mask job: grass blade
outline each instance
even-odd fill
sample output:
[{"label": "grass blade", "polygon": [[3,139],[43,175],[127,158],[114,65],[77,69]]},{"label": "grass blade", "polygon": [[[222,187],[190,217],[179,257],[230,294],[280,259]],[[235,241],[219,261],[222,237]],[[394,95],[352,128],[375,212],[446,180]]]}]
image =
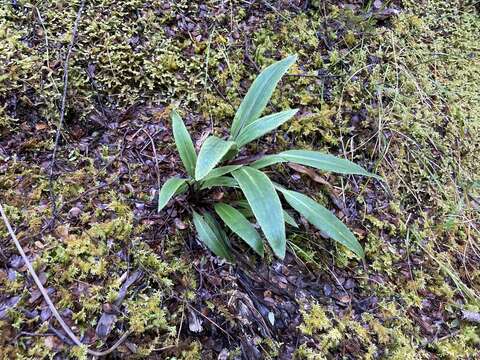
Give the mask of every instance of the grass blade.
[{"label": "grass blade", "polygon": [[177,112],[174,109],[171,113],[172,126],[175,143],[179,153],[181,159],[185,167],[188,174],[192,177],[194,177],[195,168],[197,159],[197,157],[192,140],[181,118]]},{"label": "grass blade", "polygon": [[263,232],[274,252],[280,259],[284,259],[286,248],[286,239],[284,218],[280,200],[270,179],[263,173],[251,167],[245,166],[231,173],[237,181],[247,200]]},{"label": "grass blade", "polygon": [[258,233],[249,221],[243,216],[241,212],[231,206],[224,203],[218,203],[213,206],[216,212],[227,226],[236,234],[248,244],[256,253],[262,257],[264,256],[264,251],[262,239]]}]

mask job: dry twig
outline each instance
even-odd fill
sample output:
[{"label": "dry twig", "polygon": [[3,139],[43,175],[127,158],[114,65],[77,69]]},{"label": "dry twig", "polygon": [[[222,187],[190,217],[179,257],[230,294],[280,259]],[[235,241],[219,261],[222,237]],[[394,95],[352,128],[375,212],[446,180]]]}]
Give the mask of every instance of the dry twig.
[{"label": "dry twig", "polygon": [[68,84],[68,65],[72,50],[76,40],[78,31],[78,27],[85,3],[85,0],[82,0],[76,16],[72,32],[72,37],[68,47],[64,62],[63,71],[63,90],[60,108],[60,117],[56,132],[53,152],[49,172],[49,189],[50,199],[52,203],[52,218],[50,226],[54,226],[57,211],[56,206],[56,197],[53,188],[53,174],[55,169],[55,165],[61,133],[63,126],[65,114],[66,101]]},{"label": "dry twig", "polygon": [[[72,341],[78,346],[85,346],[72,331],[62,318],[42,284],[31,264],[15,234],[1,204],[0,205],[0,213],[4,223],[17,249],[25,263],[29,272],[48,306],[54,316]],[[123,334],[121,338],[111,347],[104,351],[97,351],[86,348],[87,354],[99,357],[104,356],[112,352],[121,345],[132,332],[131,329]]]}]

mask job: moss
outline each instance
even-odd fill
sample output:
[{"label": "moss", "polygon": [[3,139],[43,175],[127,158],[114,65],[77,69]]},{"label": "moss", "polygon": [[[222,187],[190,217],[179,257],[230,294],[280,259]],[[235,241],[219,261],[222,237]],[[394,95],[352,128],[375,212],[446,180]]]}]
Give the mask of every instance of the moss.
[{"label": "moss", "polygon": [[152,294],[147,297],[144,296],[139,299],[134,301],[130,301],[126,303],[126,308],[130,326],[133,331],[138,334],[144,333],[146,331],[152,329],[159,331],[173,330],[173,335],[175,335],[175,328],[172,329],[168,327],[168,323],[166,320],[166,315],[161,306],[163,295],[158,292]]},{"label": "moss", "polygon": [[300,326],[300,331],[308,335],[312,335],[317,332],[330,328],[332,326],[322,307],[318,304],[313,304],[309,310],[302,313],[304,317],[303,322]]},{"label": "moss", "polygon": [[[179,19],[189,17],[201,25],[199,4],[181,0],[164,9],[164,2],[128,0],[120,4],[102,1],[87,2],[79,30],[79,41],[71,58],[65,138],[69,144],[75,124],[88,129],[91,114],[101,106],[115,114],[139,102],[158,107],[180,105],[194,130],[211,120],[218,131],[230,121],[258,66],[263,67],[286,54],[299,53],[299,62],[272,98],[268,110],[299,107],[299,115],[266,142],[285,150],[294,142],[303,147],[342,154],[386,178],[385,184],[324,174],[335,191],[330,195],[348,210],[344,219],[354,228],[366,250],[366,270],[346,249],[314,236],[295,233],[290,239],[296,254],[318,274],[325,274],[325,262],[358,281],[357,297],[376,296],[379,305],[367,315],[353,311],[338,315],[327,305],[311,304],[299,329],[307,339],[296,351],[297,358],[320,359],[338,355],[347,344],[359,349],[358,355],[367,358],[464,358],[478,356],[478,329],[463,323],[455,325],[455,312],[449,306],[479,309],[475,294],[480,288],[480,273],[473,253],[477,250],[474,225],[479,215],[471,199],[480,196],[472,186],[478,179],[480,164],[478,14],[461,1],[434,0],[426,2],[404,1],[401,13],[380,23],[359,10],[353,11],[315,1],[307,12],[278,10],[267,13],[260,23],[250,22],[248,31],[237,38],[231,32],[248,17],[244,2],[230,1],[233,13],[218,14],[214,27],[193,29],[187,37]],[[139,357],[148,355],[152,348],[173,343],[181,317],[181,309],[167,306],[167,300],[181,283],[183,299],[195,300],[197,286],[190,259],[184,259],[183,235],[167,236],[162,255],[145,243],[145,236],[155,225],[135,222],[132,207],[133,200],[151,201],[149,190],[141,187],[140,164],[131,164],[131,185],[134,190],[96,191],[83,199],[82,216],[70,226],[58,226],[52,234],[39,237],[40,246],[28,243],[39,256],[34,264],[46,273],[49,286],[56,288],[55,300],[60,308],[71,308],[75,325],[82,331],[90,329],[101,314],[103,303],[115,300],[121,285],[119,279],[128,268],[145,271],[144,288],[128,292],[125,302],[128,311],[120,321],[134,326]],[[19,238],[39,232],[52,215],[48,200],[48,180],[35,155],[50,153],[53,143],[49,132],[57,122],[62,80],[62,61],[79,2],[35,3],[43,19],[42,25],[34,7],[19,1],[19,11],[11,5],[0,7],[0,62],[4,71],[0,78],[0,137],[16,136],[26,126],[47,126],[46,135],[24,140],[19,157],[1,158],[8,163],[0,178],[0,194],[10,220],[18,226]],[[117,174],[100,169],[122,149],[119,143],[99,147],[98,158],[75,150],[63,156],[73,170],[54,182],[59,204],[75,199],[93,184],[110,183]],[[432,299],[449,324],[439,330],[457,335],[424,345],[433,338],[423,332],[412,312],[420,309],[425,299]],[[25,272],[19,272],[13,282],[0,275],[0,285],[6,294],[22,296],[22,304],[28,300]],[[42,339],[19,339],[17,346],[23,357],[41,357],[49,352]],[[305,186],[329,208],[335,209],[326,189],[303,178],[299,186]],[[11,323],[17,330],[32,323],[21,312],[11,310]],[[184,350],[183,358],[202,358],[201,342],[192,341],[190,349]],[[229,309],[210,302],[210,312],[218,309],[232,323]],[[168,154],[171,142],[164,139],[157,149]],[[158,110],[154,121],[164,122],[167,111]],[[263,338],[262,345],[274,352],[277,347]],[[116,254],[128,247],[129,261]],[[13,353],[12,346],[0,343],[5,354]],[[256,149],[271,150],[261,140]],[[217,8],[216,2],[206,1],[206,7]],[[5,229],[0,227],[0,237],[7,238]],[[73,356],[82,357],[81,348]],[[245,57],[246,50],[254,63]],[[61,215],[68,218],[65,208]]]}]

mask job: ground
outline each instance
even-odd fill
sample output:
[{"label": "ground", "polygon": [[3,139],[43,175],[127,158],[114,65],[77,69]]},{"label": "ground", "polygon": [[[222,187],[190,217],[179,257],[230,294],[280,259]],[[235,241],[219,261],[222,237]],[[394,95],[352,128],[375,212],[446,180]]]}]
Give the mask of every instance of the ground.
[{"label": "ground", "polygon": [[[108,348],[128,329],[134,332],[110,356],[120,358],[209,359],[344,359],[471,359],[480,357],[480,212],[480,23],[478,2],[464,0],[378,1],[202,1],[94,1],[86,1],[68,68],[69,79],[65,115],[53,176],[49,176],[62,99],[64,61],[80,2],[5,2],[0,8],[0,199],[21,243],[62,316],[89,348]],[[245,254],[242,261],[230,265],[213,256],[196,239],[182,200],[172,201],[164,212],[155,212],[159,186],[169,177],[184,173],[172,139],[169,115],[172,108],[178,107],[198,147],[208,134],[224,135],[249,84],[263,67],[290,54],[299,54],[297,65],[280,83],[267,112],[300,107],[295,119],[247,149],[249,154],[301,147],[343,156],[382,176],[385,182],[354,176],[344,177],[281,165],[273,169],[276,178],[324,203],[354,231],[367,252],[363,262],[309,226],[288,234],[289,251],[283,263],[269,253],[263,261],[237,243],[237,250]],[[85,347],[72,346],[46,305],[2,223],[0,230],[0,356],[6,359],[54,357],[85,358]]]}]

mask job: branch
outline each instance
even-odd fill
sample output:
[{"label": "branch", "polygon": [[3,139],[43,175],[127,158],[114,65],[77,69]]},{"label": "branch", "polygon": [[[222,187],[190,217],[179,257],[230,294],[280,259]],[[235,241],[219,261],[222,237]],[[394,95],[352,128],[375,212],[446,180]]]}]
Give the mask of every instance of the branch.
[{"label": "branch", "polygon": [[[2,204],[0,204],[0,213],[4,223],[17,249],[25,263],[29,272],[52,313],[63,329],[74,343],[78,346],[86,346],[76,336],[65,322],[59,313],[37,275],[31,263],[27,257],[11,226],[9,221],[4,211]],[[121,338],[110,348],[104,351],[97,351],[88,349],[86,350],[88,354],[98,357],[104,356],[112,352],[123,343],[126,339],[133,331],[129,330],[123,334]]]},{"label": "branch", "polygon": [[52,220],[50,225],[53,227],[56,215],[56,197],[53,190],[53,176],[60,138],[65,116],[65,112],[68,83],[68,65],[72,50],[76,40],[78,31],[78,27],[85,3],[85,0],[82,1],[78,10],[72,31],[72,37],[68,47],[67,53],[65,57],[63,69],[64,70],[63,77],[63,90],[60,108],[60,117],[56,132],[53,152],[49,172],[49,189],[50,199],[52,203]]}]

